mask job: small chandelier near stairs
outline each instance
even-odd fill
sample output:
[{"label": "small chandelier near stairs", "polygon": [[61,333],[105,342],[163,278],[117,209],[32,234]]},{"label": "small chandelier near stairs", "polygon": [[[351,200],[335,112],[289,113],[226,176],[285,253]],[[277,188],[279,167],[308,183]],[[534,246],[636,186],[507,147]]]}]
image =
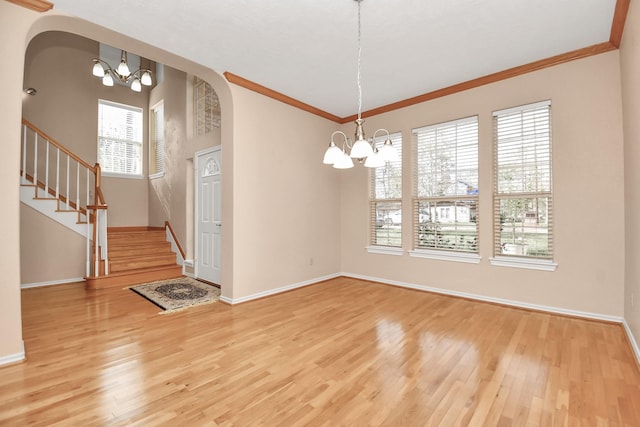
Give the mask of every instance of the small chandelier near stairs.
[{"label": "small chandelier near stairs", "polygon": [[[341,169],[353,168],[354,164],[352,159],[355,158],[366,167],[377,167],[384,166],[387,161],[394,161],[398,160],[398,155],[391,141],[389,132],[385,129],[379,129],[375,131],[372,138],[367,141],[363,127],[364,121],[361,114],[362,106],[362,90],[360,78],[361,54],[361,2],[364,0],[355,0],[358,4],[358,44],[357,67],[358,107],[358,111],[357,118],[354,122],[356,126],[355,135],[355,143],[351,141],[343,131],[334,131],[331,136],[331,141],[324,155],[323,163],[333,165],[334,168]],[[378,150],[375,143],[375,137],[379,133],[386,133],[386,139],[382,147]],[[335,135],[341,135],[343,139],[342,148],[338,148],[334,140]],[[350,153],[346,152],[350,149]]]},{"label": "small chandelier near stairs", "polygon": [[92,72],[94,76],[102,78],[103,85],[108,86],[114,86],[114,77],[123,83],[128,84],[131,80],[131,89],[136,92],[141,92],[142,85],[148,86],[152,86],[151,70],[139,68],[131,73],[127,62],[127,51],[121,50],[121,62],[115,70],[105,61],[98,58],[93,58],[93,68]]}]

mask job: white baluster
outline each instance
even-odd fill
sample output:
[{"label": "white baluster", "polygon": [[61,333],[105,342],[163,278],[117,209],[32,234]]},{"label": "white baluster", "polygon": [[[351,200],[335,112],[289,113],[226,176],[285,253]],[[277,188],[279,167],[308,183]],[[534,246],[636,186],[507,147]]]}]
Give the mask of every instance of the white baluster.
[{"label": "white baluster", "polygon": [[59,166],[60,154],[60,150],[61,149],[57,148],[56,168],[56,199],[60,200],[59,199]]},{"label": "white baluster", "polygon": [[45,140],[46,144],[46,154],[45,175],[45,197],[49,197],[49,150],[50,144],[48,140]]},{"label": "white baluster", "polygon": [[38,173],[37,174],[38,168],[38,161],[37,163],[38,155],[38,135],[39,134],[35,133],[34,146],[34,176],[33,178],[35,186],[35,196],[37,199],[38,195],[38,183],[37,179]]},{"label": "white baluster", "polygon": [[86,273],[85,273],[87,277],[91,276],[91,264],[90,260],[91,252],[90,244],[91,236],[91,226],[89,222],[87,222],[86,235],[86,268],[85,266]]},{"label": "white baluster", "polygon": [[91,204],[90,201],[90,173],[89,169],[86,169],[86,194],[85,213],[87,224],[89,221],[89,211],[87,206]]},{"label": "white baluster", "polygon": [[79,212],[80,208],[80,163],[76,162],[77,165],[76,170],[77,171],[76,176],[76,208]]},{"label": "white baluster", "polygon": [[105,261],[105,275],[108,275],[109,270],[108,251],[108,247],[107,228],[108,224],[107,217],[107,209],[102,210],[103,214],[103,219],[102,232],[103,236],[101,240],[102,249],[103,253],[103,258]]},{"label": "white baluster", "polygon": [[99,213],[97,209],[94,214],[95,214],[95,220],[94,225],[95,229],[94,254],[94,276],[99,276],[99,259],[100,261],[99,252],[99,237],[98,239],[99,233]]},{"label": "white baluster", "polygon": [[27,173],[26,169],[27,153],[27,126],[23,125],[23,143],[22,164],[22,172],[21,176],[26,179],[26,175]]},{"label": "white baluster", "polygon": [[70,165],[70,157],[67,153],[67,157],[66,178],[66,185],[65,189],[66,193],[66,206],[67,204],[66,210],[70,210],[70,194],[69,185]]}]

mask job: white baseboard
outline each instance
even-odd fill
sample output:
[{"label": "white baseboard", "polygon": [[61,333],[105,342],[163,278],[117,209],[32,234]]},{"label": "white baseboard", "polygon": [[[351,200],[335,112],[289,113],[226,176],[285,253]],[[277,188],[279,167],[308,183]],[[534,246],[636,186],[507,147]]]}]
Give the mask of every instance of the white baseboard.
[{"label": "white baseboard", "polygon": [[637,342],[626,320],[623,320],[622,324],[627,335],[627,337],[630,343],[638,364],[640,365],[640,347],[639,347]]},{"label": "white baseboard", "polygon": [[520,308],[570,316],[575,317],[618,323],[623,323],[623,317],[567,309],[556,307],[525,303],[525,302],[496,298],[473,294],[426,286],[386,279],[344,272],[337,275],[382,283],[405,288],[430,292],[446,295],[493,303]]},{"label": "white baseboard", "polygon": [[224,296],[220,296],[220,300],[228,304],[232,305],[247,302],[253,300],[270,296],[291,290],[310,285],[323,281],[338,277],[342,274],[337,273],[304,281],[281,287],[238,298],[229,298]]},{"label": "white baseboard", "polygon": [[29,288],[40,287],[55,285],[71,283],[78,282],[84,282],[85,279],[82,277],[77,278],[73,278],[57,280],[53,281],[37,282],[31,283],[21,284],[21,289],[25,289]]},{"label": "white baseboard", "polygon": [[19,353],[4,356],[0,357],[0,366],[11,364],[24,361],[26,358],[25,348],[24,345],[24,341],[22,341],[22,351]]}]

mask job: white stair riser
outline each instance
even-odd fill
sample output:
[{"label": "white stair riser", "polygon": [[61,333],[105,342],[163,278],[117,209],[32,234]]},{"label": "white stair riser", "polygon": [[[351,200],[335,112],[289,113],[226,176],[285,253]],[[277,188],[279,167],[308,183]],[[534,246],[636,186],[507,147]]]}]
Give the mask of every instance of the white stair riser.
[{"label": "white stair riser", "polygon": [[[82,236],[86,237],[90,226],[87,224],[78,224],[78,212],[63,212],[57,211],[58,207],[57,199],[46,200],[38,199],[34,199],[34,187],[20,186],[20,199],[22,203],[34,209]],[[82,221],[86,221],[86,218],[83,214],[81,217]]]}]

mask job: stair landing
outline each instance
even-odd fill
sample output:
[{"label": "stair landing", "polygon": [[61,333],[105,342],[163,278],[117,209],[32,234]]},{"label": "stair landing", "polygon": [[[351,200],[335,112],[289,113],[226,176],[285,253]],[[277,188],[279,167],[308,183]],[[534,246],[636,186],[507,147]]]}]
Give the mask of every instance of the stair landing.
[{"label": "stair landing", "polygon": [[182,277],[182,267],[176,263],[176,254],[171,251],[171,245],[166,239],[165,229],[161,227],[117,227],[108,230],[109,274],[104,276],[92,277],[85,277],[87,289],[100,289],[116,287],[122,287],[144,283]]}]

